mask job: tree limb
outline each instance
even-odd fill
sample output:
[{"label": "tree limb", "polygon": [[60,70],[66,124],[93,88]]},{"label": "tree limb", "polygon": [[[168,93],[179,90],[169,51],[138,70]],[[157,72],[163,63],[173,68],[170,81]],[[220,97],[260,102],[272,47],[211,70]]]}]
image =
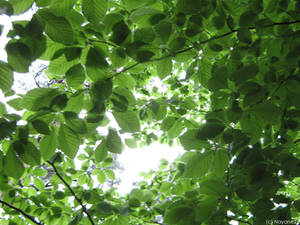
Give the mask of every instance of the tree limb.
[{"label": "tree limb", "polygon": [[87,216],[89,220],[92,225],[96,225],[95,224],[91,216],[87,210],[85,206],[82,202],[81,200],[76,194],[71,187],[65,180],[58,171],[55,165],[54,164],[55,160],[54,162],[47,161],[53,168],[55,172],[58,177],[64,184],[69,190],[76,200],[81,206],[83,211]]},{"label": "tree limb", "polygon": [[[128,67],[123,68],[122,70],[114,74],[112,77],[117,76],[141,64],[146,63],[152,62],[159,61],[166,58],[173,57],[177,55],[191,50],[195,48],[195,46],[191,46],[187,48],[179,51],[177,51],[172,53],[158,58],[151,59],[147,61],[143,62],[138,62]],[[241,29],[234,29],[230,31],[221,35],[215,36],[212,37],[206,40],[197,43],[197,45],[201,45],[209,42],[213,40],[216,40],[225,37],[234,33],[238,32]],[[278,22],[271,24],[262,26],[263,28],[275,26],[286,25],[290,25],[300,23],[300,20],[294,20],[296,21],[284,22]],[[246,29],[252,30],[258,28],[251,26],[253,27],[249,27]]]},{"label": "tree limb", "polygon": [[32,216],[28,214],[22,210],[2,200],[0,200],[0,203],[5,205],[10,208],[20,213],[26,218],[30,220],[34,223],[38,225],[43,225],[43,223],[36,221],[33,216]]}]

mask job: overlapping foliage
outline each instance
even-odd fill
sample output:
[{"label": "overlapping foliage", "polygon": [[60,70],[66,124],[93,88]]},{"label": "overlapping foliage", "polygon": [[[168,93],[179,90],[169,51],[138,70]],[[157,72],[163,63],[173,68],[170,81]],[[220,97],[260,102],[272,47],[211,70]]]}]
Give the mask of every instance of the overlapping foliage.
[{"label": "overlapping foliage", "polygon": [[[30,21],[16,21],[7,35],[10,39],[6,46],[7,62],[0,62],[0,88],[7,97],[12,95],[13,72],[25,73],[29,71],[29,66],[37,59],[50,61],[45,72],[49,79],[59,81],[47,87],[38,87],[7,102],[19,114],[8,114],[5,105],[1,103],[0,136],[1,140],[0,161],[0,189],[3,194],[0,201],[3,207],[1,224],[96,224],[115,225],[138,224],[215,225],[228,224],[233,220],[241,224],[265,224],[267,220],[289,221],[299,219],[300,199],[299,189],[300,181],[299,139],[300,95],[299,57],[300,49],[299,27],[300,3],[294,0],[79,0],[0,0],[1,13],[18,16],[32,7],[37,8]],[[96,185],[115,178],[110,166],[113,160],[112,155],[121,153],[126,145],[130,147],[149,144],[154,141],[172,144],[177,141],[187,151],[182,157],[170,163],[163,160],[159,170],[144,174],[146,180],[124,198],[113,189],[105,191]],[[111,113],[120,129],[111,127],[108,117]],[[74,164],[75,157],[84,162],[79,170]],[[153,78],[163,81],[164,87],[153,85]],[[77,154],[80,146],[84,146],[84,153]]]}]

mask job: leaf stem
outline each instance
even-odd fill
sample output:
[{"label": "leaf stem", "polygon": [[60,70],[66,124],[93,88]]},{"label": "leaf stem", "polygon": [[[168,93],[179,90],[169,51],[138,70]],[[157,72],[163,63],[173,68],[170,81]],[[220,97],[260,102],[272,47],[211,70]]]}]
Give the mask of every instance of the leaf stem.
[{"label": "leaf stem", "polygon": [[83,211],[87,216],[89,220],[92,225],[96,225],[95,224],[91,216],[88,212],[85,206],[82,202],[81,200],[76,194],[71,187],[65,180],[62,176],[58,171],[55,165],[54,166],[54,162],[47,161],[53,168],[55,172],[58,177],[64,184],[69,190],[76,200],[81,206]]},{"label": "leaf stem", "polygon": [[22,210],[4,201],[0,200],[0,203],[5,205],[14,210],[20,213],[25,217],[32,221],[34,223],[39,225],[43,225],[43,223],[36,221],[34,217],[26,213]]}]

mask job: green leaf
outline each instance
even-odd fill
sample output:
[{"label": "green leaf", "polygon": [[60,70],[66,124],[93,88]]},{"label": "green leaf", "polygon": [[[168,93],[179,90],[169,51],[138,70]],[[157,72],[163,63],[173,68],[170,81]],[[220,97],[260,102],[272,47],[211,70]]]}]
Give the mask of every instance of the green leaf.
[{"label": "green leaf", "polygon": [[229,160],[227,151],[226,150],[218,149],[216,152],[215,156],[214,154],[213,169],[213,173],[217,176],[221,177],[225,175],[225,172],[229,164]]},{"label": "green leaf", "polygon": [[125,143],[128,147],[133,149],[137,148],[137,141],[135,139],[131,139],[127,138],[126,140],[125,138]]},{"label": "green leaf", "polygon": [[184,174],[185,177],[190,178],[200,178],[210,171],[212,165],[213,155],[211,152],[202,153],[188,152],[186,156],[184,154],[183,157],[185,158],[186,164],[186,168]]},{"label": "green leaf", "polygon": [[157,36],[161,41],[161,42],[165,44],[169,39],[170,36],[172,32],[172,24],[169,22],[164,20],[158,23],[158,24],[154,26],[154,29],[157,34]]},{"label": "green leaf", "polygon": [[9,121],[11,122],[5,121],[1,121],[0,124],[0,140],[1,140],[7,137],[13,133],[16,128],[16,121]]},{"label": "green leaf", "polygon": [[54,199],[59,200],[60,200],[64,199],[66,195],[65,194],[65,193],[61,191],[58,191],[53,194]]},{"label": "green leaf", "polygon": [[175,121],[172,125],[172,126],[168,131],[167,133],[169,138],[172,139],[173,139],[180,135],[180,134],[183,130],[184,129],[184,125],[182,121],[180,120]]},{"label": "green leaf", "polygon": [[106,138],[106,144],[107,150],[113,153],[120,154],[122,151],[122,142],[120,137],[117,132],[118,131],[112,130],[114,129],[109,129],[109,132]]},{"label": "green leaf", "polygon": [[291,79],[287,81],[285,85],[286,89],[291,92],[294,93],[300,93],[300,83],[299,81],[294,79]]},{"label": "green leaf", "polygon": [[90,48],[88,52],[87,57],[86,65],[87,75],[94,81],[103,80],[106,76],[107,78],[106,69],[108,65],[107,61],[106,61],[104,52],[99,48]]},{"label": "green leaf", "polygon": [[46,75],[49,77],[61,78],[61,76],[64,76],[68,69],[78,63],[78,59],[75,59],[69,62],[64,54],[56,58],[51,60],[47,70],[45,70]]},{"label": "green leaf", "polygon": [[199,150],[205,147],[206,146],[206,142],[199,140],[198,136],[199,130],[197,129],[191,129],[187,131],[181,136],[179,138],[181,144],[184,148],[186,150],[190,150],[194,149]]},{"label": "green leaf", "polygon": [[112,28],[113,33],[111,37],[111,41],[119,45],[121,45],[126,39],[130,33],[130,31],[126,23],[122,20],[121,21],[115,24]]},{"label": "green leaf", "polygon": [[203,194],[217,197],[218,198],[223,198],[226,193],[226,187],[225,183],[221,180],[220,180],[213,178],[208,178],[201,182],[200,183],[200,194]]},{"label": "green leaf", "polygon": [[18,98],[14,98],[8,101],[7,100],[7,104],[13,108],[17,111],[19,111],[23,110],[23,108],[21,104],[22,100],[22,98],[20,97]]},{"label": "green leaf", "polygon": [[184,48],[186,41],[186,39],[182,37],[178,37],[176,38],[171,41],[170,42],[168,46],[171,49],[169,50],[176,51],[177,51],[183,48]]},{"label": "green leaf", "polygon": [[66,123],[71,129],[77,133],[82,134],[86,134],[87,132],[87,127],[84,121],[80,117],[79,119],[77,113],[68,111],[65,111],[63,114],[66,121]]},{"label": "green leaf", "polygon": [[97,212],[101,214],[104,214],[109,215],[113,212],[113,208],[112,207],[109,203],[104,202],[97,205]]},{"label": "green leaf", "polygon": [[56,16],[63,16],[69,12],[73,7],[76,2],[76,0],[51,0],[50,9]]},{"label": "green leaf", "polygon": [[[7,60],[9,65],[17,72],[24,73],[28,72],[28,68],[33,60],[32,52],[31,51],[29,47],[25,44],[19,41],[12,40],[6,45],[5,49],[7,53]],[[7,73],[7,68],[5,72]],[[3,65],[2,68],[1,70],[3,70]]]},{"label": "green leaf", "polygon": [[116,179],[114,171],[110,169],[106,169],[105,171],[108,179],[113,180],[115,180]]},{"label": "green leaf", "polygon": [[[115,95],[116,95],[122,98],[123,99],[122,97],[126,98],[124,100],[126,99],[127,100],[123,102],[125,103],[125,102],[127,103],[128,101],[128,105],[134,105],[136,104],[136,100],[132,92],[126,88],[114,88],[113,92],[114,94]],[[120,98],[118,99],[122,100]],[[115,82],[114,83],[115,85]]]},{"label": "green leaf", "polygon": [[112,88],[113,84],[111,79],[107,79],[105,80],[100,80],[96,82],[92,85],[91,92],[92,97],[97,101],[102,102],[109,98],[112,92]]},{"label": "green leaf", "polygon": [[145,50],[140,50],[138,51],[137,51],[136,55],[138,63],[139,62],[146,62],[150,60],[150,59],[156,54],[151,51]]},{"label": "green leaf", "polygon": [[300,210],[300,199],[297,199],[299,200],[295,200],[293,203],[293,205],[299,212]]},{"label": "green leaf", "polygon": [[82,12],[83,14],[91,23],[95,23],[96,24],[100,22],[105,15],[107,10],[108,2],[107,0],[82,0]]},{"label": "green leaf", "polygon": [[250,30],[245,28],[246,29],[239,29],[237,35],[238,39],[242,42],[248,44],[250,44],[252,41],[252,37],[251,32]]},{"label": "green leaf", "polygon": [[135,23],[141,26],[141,27],[144,26],[150,25],[149,23],[149,19],[154,15],[160,13],[160,11],[159,10],[148,7],[141,7],[133,11],[130,15],[130,19]]},{"label": "green leaf", "polygon": [[163,120],[163,121],[160,126],[160,129],[163,131],[168,131],[173,125],[177,119],[178,118],[169,116],[167,117]]},{"label": "green leaf", "polygon": [[166,58],[162,60],[161,60],[156,63],[156,70],[158,75],[161,80],[162,80],[166,77],[171,74],[172,70],[173,67],[171,58]]},{"label": "green leaf", "polygon": [[157,120],[161,120],[164,119],[167,113],[167,109],[165,104],[162,104],[156,101],[152,101],[150,105],[149,106],[150,110],[151,108],[152,114],[153,119]]},{"label": "green leaf", "polygon": [[214,196],[208,196],[198,202],[198,204],[195,208],[196,216],[195,215],[195,220],[200,223],[201,223],[208,219],[216,210],[216,208],[218,204],[218,199],[213,197]]},{"label": "green leaf", "polygon": [[42,134],[44,134],[48,135],[50,132],[48,125],[48,124],[41,120],[35,120],[31,122],[32,124],[32,125],[36,131]]},{"label": "green leaf", "polygon": [[129,198],[136,199],[140,200],[138,201],[143,201],[144,195],[144,191],[139,189],[134,188],[134,190],[133,188],[129,194]]},{"label": "green leaf", "polygon": [[103,24],[105,25],[105,29],[104,32],[108,34],[109,33],[112,31],[112,27],[117,23],[124,19],[124,17],[119,13],[115,13],[111,12],[111,13],[105,15],[105,17],[103,19]]},{"label": "green leaf", "polygon": [[134,39],[136,42],[139,41],[146,43],[150,43],[150,42],[154,41],[155,37],[155,33],[152,27],[142,27],[144,28],[140,28],[134,31]]},{"label": "green leaf", "polygon": [[[5,14],[9,16],[13,15],[14,11],[13,7],[10,2],[5,1],[1,1],[0,4],[0,15]],[[0,36],[2,33],[2,28],[1,29]],[[1,25],[1,27],[4,27],[2,25]]]},{"label": "green leaf", "polygon": [[247,11],[245,12],[240,16],[239,23],[240,27],[247,27],[254,26],[255,24],[255,22],[257,18],[257,14],[251,11]]},{"label": "green leaf", "polygon": [[101,162],[102,161],[107,157],[107,149],[105,141],[103,141],[96,147],[95,152],[95,158],[97,162]]},{"label": "green leaf", "polygon": [[221,133],[222,133],[225,128],[225,127],[219,120],[211,119],[210,118],[205,124],[201,126],[198,132],[197,137],[200,140],[212,139],[219,135]]},{"label": "green leaf", "polygon": [[281,111],[279,107],[271,103],[260,103],[256,105],[250,110],[256,115],[256,116],[267,123],[269,123],[273,125],[279,124],[280,122]]},{"label": "green leaf", "polygon": [[84,69],[81,64],[77,64],[73,66],[66,72],[66,79],[68,86],[69,86],[75,89],[79,88],[83,83],[85,80],[85,73]]},{"label": "green leaf", "polygon": [[221,16],[216,16],[211,20],[213,20],[213,24],[216,28],[220,30],[221,29],[224,27],[225,23],[225,18]]},{"label": "green leaf", "polygon": [[57,16],[52,13],[49,9],[44,8],[39,10],[38,13],[45,22],[46,24],[45,32],[51,39],[57,42],[64,44],[72,44],[74,41],[74,33],[72,27],[70,23],[65,17],[61,16]]},{"label": "green leaf", "polygon": [[38,111],[42,109],[46,109],[50,108],[51,103],[54,98],[60,94],[61,94],[59,90],[50,88],[36,88],[29,91],[24,95],[22,100],[21,102],[23,107],[28,110],[33,111]]},{"label": "green leaf", "polygon": [[225,76],[222,74],[218,74],[209,79],[207,85],[208,89],[212,91],[216,91],[220,89],[224,89],[228,88],[227,80],[226,76]]},{"label": "green leaf", "polygon": [[0,61],[0,88],[4,94],[10,90],[13,83],[13,72],[7,63]]},{"label": "green leaf", "polygon": [[24,144],[23,143],[24,151],[21,155],[20,153],[20,157],[24,163],[25,163],[32,166],[36,166],[41,164],[41,156],[40,152],[32,142],[26,142],[28,143]]},{"label": "green leaf", "polygon": [[106,176],[104,172],[100,170],[101,171],[98,171],[97,175],[97,179],[100,184],[101,184],[105,183],[106,179]]},{"label": "green leaf", "polygon": [[242,84],[246,81],[256,76],[256,75],[259,71],[259,69],[257,65],[255,64],[250,64],[246,66],[245,66],[238,70],[233,73],[232,78],[233,80],[238,86]]},{"label": "green leaf", "polygon": [[114,80],[114,85],[118,85],[120,87],[127,88],[131,90],[136,86],[136,82],[134,78],[129,74],[121,74],[117,76]]},{"label": "green leaf", "polygon": [[126,9],[131,10],[137,8],[138,8],[145,5],[146,3],[146,1],[136,0],[124,0],[124,2]]},{"label": "green leaf", "polygon": [[15,0],[9,0],[9,2],[13,7],[14,11],[14,15],[19,15],[28,10],[32,5],[34,1],[35,0],[21,0],[23,1]]},{"label": "green leaf", "polygon": [[193,220],[194,216],[194,210],[188,206],[184,205],[177,205],[169,207],[168,207],[164,216],[164,221],[168,224],[187,225],[192,225]]},{"label": "green leaf", "polygon": [[4,159],[4,170],[6,174],[10,177],[17,179],[21,178],[25,170],[23,163],[21,161],[16,155],[13,149],[14,148],[9,148],[9,149]]},{"label": "green leaf", "polygon": [[75,94],[70,97],[66,107],[64,110],[66,111],[70,111],[78,113],[80,113],[80,111],[81,111],[83,107],[82,103],[84,100],[84,92],[83,94],[82,90],[78,90],[80,91],[73,93]]},{"label": "green leaf", "polygon": [[123,131],[131,133],[138,132],[140,131],[140,123],[139,119],[137,115],[134,111],[129,110],[125,112],[113,112],[113,116],[114,116],[118,124]]},{"label": "green leaf", "polygon": [[67,126],[63,124],[61,124],[61,126],[59,129],[58,137],[58,141],[60,148],[66,155],[72,159],[74,159],[77,153],[78,149],[80,145],[80,139],[76,133],[70,128]]},{"label": "green leaf", "polygon": [[5,105],[6,104],[0,103],[0,116],[5,115],[3,114],[7,114],[7,111]]}]

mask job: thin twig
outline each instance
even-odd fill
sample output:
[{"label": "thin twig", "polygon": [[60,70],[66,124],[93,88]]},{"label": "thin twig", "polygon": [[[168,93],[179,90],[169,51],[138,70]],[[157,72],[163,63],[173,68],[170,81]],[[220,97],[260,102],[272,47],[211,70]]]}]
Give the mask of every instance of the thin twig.
[{"label": "thin twig", "polygon": [[59,178],[69,190],[76,200],[81,206],[83,211],[87,216],[89,220],[92,225],[96,225],[95,224],[92,218],[88,212],[85,206],[82,202],[81,200],[76,194],[71,187],[65,180],[58,171],[55,165],[54,166],[54,162],[47,161],[53,168],[56,174]]},{"label": "thin twig", "polygon": [[235,221],[248,224],[251,225],[253,225],[248,221],[247,221],[240,219],[232,217],[226,216],[225,217],[226,219]]},{"label": "thin twig", "polygon": [[0,204],[1,203],[7,206],[12,209],[13,209],[18,212],[22,214],[22,215],[30,220],[34,223],[39,225],[43,225],[43,223],[36,221],[33,216],[30,215],[26,213],[22,210],[4,201],[0,200]]},{"label": "thin twig", "polygon": [[[126,67],[120,71],[114,74],[113,76],[117,76],[137,66],[138,65],[145,63],[153,62],[162,60],[166,58],[173,57],[177,55],[191,50],[195,48],[195,46],[191,46],[187,48],[179,51],[177,51],[172,53],[158,58],[151,59],[147,61],[143,62],[138,62],[128,67]],[[199,45],[205,44],[213,40],[216,40],[225,37],[234,33],[238,32],[241,29],[234,29],[230,31],[221,35],[215,36],[212,37],[206,40],[205,40],[198,43],[196,44]],[[278,22],[271,24],[262,26],[260,26],[265,28],[268,27],[283,25],[290,25],[300,23],[300,20],[294,20],[296,21],[284,22]],[[257,29],[257,27],[248,27],[249,30]]]},{"label": "thin twig", "polygon": [[103,43],[107,45],[113,46],[114,47],[118,47],[118,46],[110,42],[109,42],[102,40],[88,39],[90,42],[96,42]]},{"label": "thin twig", "polygon": [[40,85],[36,79],[36,78],[42,74],[44,70],[48,68],[48,66],[46,66],[44,67],[37,72],[34,76],[34,80],[36,85],[37,85],[38,88],[40,88]]}]

